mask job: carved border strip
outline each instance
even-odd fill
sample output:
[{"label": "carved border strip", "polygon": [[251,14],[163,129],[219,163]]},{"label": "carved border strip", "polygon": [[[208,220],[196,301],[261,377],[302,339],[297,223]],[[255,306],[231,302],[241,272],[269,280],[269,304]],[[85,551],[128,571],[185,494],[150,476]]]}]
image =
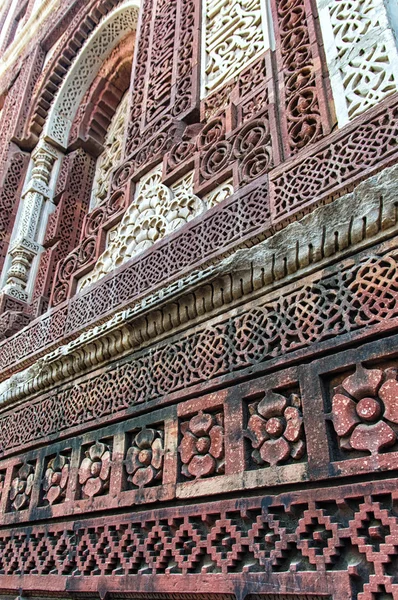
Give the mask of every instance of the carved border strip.
[{"label": "carved border strip", "polygon": [[[331,489],[302,490],[285,494],[234,500],[117,516],[33,527],[5,530],[0,533],[0,566],[2,590],[14,589],[35,590],[43,574],[47,577],[53,591],[78,592],[84,586],[85,592],[141,591],[142,574],[152,575],[151,592],[203,592],[238,593],[249,585],[251,593],[271,594],[277,588],[280,593],[314,594],[347,600],[352,598],[352,584],[358,591],[360,600],[367,600],[381,590],[396,596],[398,585],[387,567],[396,554],[398,527],[393,506],[397,499],[395,479],[364,484],[348,485]],[[387,529],[383,543],[377,544],[363,536],[363,527],[374,517]],[[365,572],[349,565],[348,554],[354,548],[365,568]],[[216,548],[224,537],[229,549],[224,555]],[[197,541],[187,553],[180,545],[185,540]],[[325,536],[323,543],[314,534],[314,530],[323,532]],[[265,544],[258,539],[267,532],[271,533]],[[175,568],[170,572],[167,567],[174,557]],[[247,564],[257,565],[257,571],[245,568]],[[289,564],[294,564],[294,579],[289,571]],[[204,555],[210,568],[202,567]],[[118,573],[113,572],[116,564],[120,564]],[[106,547],[112,548],[110,553],[104,551]]]},{"label": "carved border strip", "polygon": [[[302,280],[300,287],[295,283],[264,298],[249,302],[245,307],[216,319],[205,326],[139,352],[70,388],[69,386],[36,399],[32,403],[4,413],[0,421],[0,428],[3,451],[36,441],[45,436],[58,435],[77,424],[81,425],[96,422],[100,419],[121,417],[126,411],[147,409],[147,402],[157,401],[166,396],[169,400],[186,388],[192,394],[208,385],[213,386],[223,381],[247,375],[247,370],[253,373],[275,367],[343,344],[352,343],[381,331],[387,333],[395,330],[398,316],[398,307],[395,289],[398,284],[397,249],[380,248],[379,252],[365,253],[339,264],[339,268],[330,268]],[[384,298],[393,298],[385,308]]]},{"label": "carved border strip", "polygon": [[7,251],[10,239],[10,233],[17,210],[17,202],[22,186],[25,173],[29,162],[28,155],[15,149],[10,150],[8,160],[8,164],[3,177],[3,181],[0,190],[0,273],[3,266]]},{"label": "carved border strip", "polygon": [[328,99],[329,93],[326,85],[327,75],[322,69],[320,57],[322,50],[321,34],[317,25],[317,12],[314,0],[271,0],[271,8],[275,32],[276,46],[275,50],[277,70],[277,77],[279,81],[280,106],[279,115],[281,126],[281,135],[285,158],[296,154],[302,149],[331,132],[332,121]]},{"label": "carved border strip", "polygon": [[302,154],[301,158],[285,164],[273,170],[270,174],[270,197],[272,222],[283,224],[288,219],[296,219],[313,208],[314,203],[324,203],[349,190],[372,173],[396,162],[396,139],[398,131],[398,93],[389,100],[384,103],[384,110],[370,116],[370,111]]},{"label": "carved border strip", "polygon": [[[183,279],[177,284],[172,284],[134,307],[116,315],[101,326],[90,329],[66,346],[61,346],[46,356],[43,367],[37,375],[34,366],[16,377],[18,382],[13,383],[13,377],[2,391],[1,404],[21,399],[60,383],[72,376],[79,376],[86,370],[127,352],[135,350],[154,339],[160,340],[168,335],[171,321],[175,333],[184,328],[194,319],[196,323],[219,313],[223,306],[227,307],[254,294],[265,293],[270,285],[314,271],[320,262],[325,266],[339,252],[341,257],[372,242],[391,237],[396,230],[397,222],[395,202],[398,184],[391,186],[391,181],[395,181],[398,167],[393,167],[359,185],[353,194],[346,195],[327,206],[321,207],[250,249],[236,253],[222,263]],[[65,361],[69,366],[66,374],[64,367]]]},{"label": "carved border strip", "polygon": [[[121,422],[120,417],[127,411],[115,412],[104,421],[98,411],[98,404],[93,397],[99,394],[103,404],[110,405],[110,391],[104,386],[89,389],[83,399],[71,389],[67,406],[58,395],[59,406],[31,406],[47,413],[48,425],[38,448],[19,454],[0,462],[0,481],[3,485],[0,508],[0,520],[3,525],[70,516],[158,502],[163,503],[178,499],[186,501],[218,495],[219,491],[234,493],[272,486],[296,485],[306,481],[325,481],[360,474],[364,476],[394,470],[398,455],[398,417],[393,396],[386,400],[385,391],[397,389],[398,339],[397,335],[371,343],[262,377],[251,377],[249,381],[203,394],[203,389],[192,399],[190,390],[184,390],[170,399],[166,397],[134,408],[140,415]],[[147,463],[137,463],[146,479],[140,479],[141,487],[128,475],[129,452],[136,434],[144,429],[161,432],[162,461],[156,465],[156,478],[146,471]],[[212,415],[219,415],[216,427],[222,460],[219,465],[214,461],[206,462],[198,449],[183,449],[182,441],[187,442],[186,427],[193,416],[196,420],[203,411],[207,420]],[[88,448],[99,441],[105,441],[111,450],[111,466],[106,487],[86,495],[79,479],[80,469]],[[351,406],[341,406],[341,393],[348,402],[347,385],[355,392],[367,386],[366,406],[379,405],[383,397],[383,408],[372,421],[355,417],[351,425],[341,432],[342,423],[352,418]],[[62,489],[54,489],[55,494],[50,501],[46,499],[45,476],[50,460],[57,456],[67,457],[68,473]],[[31,465],[34,471],[33,488],[20,507],[14,508],[9,493],[18,470],[25,464]],[[271,402],[274,407],[273,416],[278,418],[281,429],[271,441],[258,426],[260,422],[264,427],[270,419],[264,412]],[[83,403],[103,427],[84,433],[89,425],[79,420]],[[125,377],[113,384],[127,391],[133,378]],[[299,420],[290,422],[290,435],[282,419],[289,418],[289,410]],[[62,441],[52,433],[58,425],[62,434],[75,435]],[[66,432],[61,429],[68,418],[71,423],[73,414],[77,422]],[[213,460],[219,455],[210,447],[207,452]],[[29,425],[21,419],[19,426],[21,432]],[[153,459],[150,440],[145,446]],[[371,381],[377,381],[376,387],[369,392]],[[116,392],[121,407],[123,393]]]}]

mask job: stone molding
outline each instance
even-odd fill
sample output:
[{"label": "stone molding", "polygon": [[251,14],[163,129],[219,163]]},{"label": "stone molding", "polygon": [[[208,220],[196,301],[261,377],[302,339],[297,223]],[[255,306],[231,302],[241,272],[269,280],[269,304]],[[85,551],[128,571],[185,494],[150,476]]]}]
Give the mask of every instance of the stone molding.
[{"label": "stone molding", "polygon": [[[300,286],[294,281],[264,297],[250,298],[243,307],[235,308],[191,329],[159,341],[156,345],[143,348],[89,375],[50,392],[1,413],[0,430],[4,451],[37,442],[44,437],[57,439],[75,427],[79,429],[122,418],[127,414],[142,412],[186,394],[192,395],[250,376],[278,368],[322,353],[355,344],[380,334],[390,334],[396,330],[398,310],[395,292],[398,260],[397,237],[389,243],[385,243],[340,262],[338,266],[332,265],[301,280]],[[64,372],[73,374],[76,363],[84,358],[78,353],[63,365]],[[109,335],[107,348],[112,349],[118,340]],[[145,332],[157,325],[144,318]],[[93,341],[93,358],[100,351]],[[172,329],[172,316],[165,324]]]},{"label": "stone molding", "polygon": [[[398,586],[389,566],[396,556],[397,525],[395,515],[396,479],[368,483],[355,483],[336,486],[331,501],[329,488],[298,489],[293,492],[260,494],[246,499],[233,499],[144,511],[130,511],[114,515],[106,521],[101,517],[80,519],[76,522],[41,524],[25,529],[15,527],[1,530],[1,556],[7,572],[2,577],[5,589],[14,589],[17,583],[28,593],[37,589],[41,577],[45,576],[53,592],[65,596],[79,595],[83,585],[86,594],[102,597],[104,593],[137,600],[237,600],[243,597],[253,600],[353,600],[352,580],[359,591],[358,600],[370,600],[382,591],[395,598]],[[362,529],[371,523],[372,518],[381,524],[377,529],[382,532],[381,544],[369,542]],[[346,570],[339,559],[348,555],[347,547],[355,549],[365,573],[355,565]],[[142,576],[151,578],[150,591],[142,592]],[[111,573],[114,563],[120,557],[120,576]],[[205,572],[201,562],[203,555],[209,557]],[[22,574],[15,572],[21,561],[25,565]],[[175,566],[171,572],[165,571],[173,558]],[[259,541],[260,536],[267,534],[266,542]],[[69,573],[78,571],[78,576],[72,577]],[[8,558],[8,552],[12,552],[13,561]],[[224,556],[220,548],[227,548]],[[251,593],[245,596],[249,585]],[[30,561],[23,560],[27,553]],[[54,574],[47,573],[51,566]]]},{"label": "stone molding", "polygon": [[[0,520],[2,527],[29,521],[43,521],[51,513],[52,518],[107,511],[179,499],[190,500],[218,495],[221,486],[234,493],[261,487],[342,479],[359,467],[362,474],[393,471],[398,455],[398,417],[393,396],[388,391],[397,387],[396,358],[398,335],[391,335],[386,339],[368,343],[322,357],[316,351],[310,360],[297,366],[282,365],[278,371],[264,374],[253,371],[249,380],[241,378],[216,387],[203,387],[192,394],[189,388],[169,397],[165,396],[146,406],[137,404],[120,420],[120,413],[109,413],[107,420],[97,414],[96,430],[83,418],[85,409],[101,408],[100,394],[105,405],[111,401],[105,382],[111,383],[111,371],[98,391],[92,386],[86,397],[88,405],[79,405],[76,390],[69,390],[69,404],[65,405],[61,395],[62,412],[54,406],[45,423],[31,416],[34,406],[44,420],[44,408],[36,403],[15,412],[19,420],[19,438],[26,440],[26,446],[6,448],[4,443],[16,438],[16,421],[8,420],[12,430],[9,438],[3,435],[4,444],[0,464],[0,474],[7,472],[4,492],[9,491],[11,474],[19,470],[21,465],[36,465],[32,497],[13,507],[3,493],[0,500]],[[47,458],[58,457],[59,471],[67,463],[69,467],[66,482],[46,498],[40,493],[60,484],[42,477],[48,463]],[[86,487],[86,470],[95,457],[107,462],[106,473]],[[79,413],[80,420],[67,430],[61,426],[58,437],[54,427],[66,422],[71,413]],[[122,393],[128,395],[126,378],[113,388],[120,404]],[[44,444],[31,436],[43,424],[47,433]],[[371,425],[362,411],[365,407],[383,410],[373,414]],[[267,436],[267,422],[276,417],[268,429],[275,427],[273,439]],[[369,393],[365,403],[360,400],[366,385]],[[109,469],[112,473],[112,494],[109,489]],[[137,449],[151,451],[138,457]],[[204,438],[208,435],[212,442],[209,447]],[[40,451],[33,446],[40,443]]]},{"label": "stone molding", "polygon": [[148,297],[100,325],[86,331],[75,339],[47,354],[26,370],[12,376],[0,386],[0,403],[5,404],[17,401],[76,377],[115,358],[120,357],[161,340],[172,330],[174,334],[258,295],[268,293],[277,286],[293,281],[353,252],[395,235],[398,227],[396,208],[398,189],[398,166],[387,169],[362,183],[351,193],[321,207],[251,248],[241,249],[219,263],[194,273]]}]

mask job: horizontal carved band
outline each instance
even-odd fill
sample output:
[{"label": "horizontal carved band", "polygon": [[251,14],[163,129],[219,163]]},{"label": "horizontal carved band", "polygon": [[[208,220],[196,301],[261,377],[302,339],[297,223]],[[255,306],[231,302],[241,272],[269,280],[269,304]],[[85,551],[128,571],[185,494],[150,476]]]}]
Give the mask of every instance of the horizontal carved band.
[{"label": "horizontal carved band", "polygon": [[[222,262],[180,280],[177,285],[171,285],[124,312],[116,315],[101,326],[93,327],[65,346],[59,347],[45,357],[43,361],[14,376],[0,387],[0,401],[4,403],[21,399],[60,383],[72,375],[79,376],[87,369],[91,370],[94,366],[128,351],[136,351],[143,344],[168,333],[172,322],[175,331],[186,326],[194,319],[211,315],[232,302],[237,302],[262,289],[264,293],[276,282],[294,278],[309,269],[313,270],[321,260],[324,267],[338,254],[350,252],[380,238],[391,237],[398,228],[394,197],[398,192],[397,167],[393,167],[359,185],[353,194],[346,195],[327,206],[319,208],[249,249],[241,250]],[[157,310],[160,301],[163,305]]]},{"label": "horizontal carved band", "polygon": [[313,344],[327,343],[332,339],[332,345],[352,340],[354,335],[362,337],[382,328],[386,330],[394,328],[398,316],[397,277],[397,249],[369,256],[367,252],[343,263],[304,280],[300,287],[294,284],[271,297],[250,302],[236,313],[224,315],[207,327],[197,329],[173,340],[135,354],[126,361],[69,389],[65,389],[35,400],[33,404],[7,412],[0,420],[0,437],[4,451],[65,430],[77,424],[81,424],[121,412],[178,391],[225,375],[256,366],[271,364],[279,358],[314,353]]},{"label": "horizontal carved band", "polygon": [[[260,487],[298,484],[346,477],[359,472],[364,475],[395,469],[398,452],[398,411],[396,405],[398,390],[397,335],[382,341],[339,353],[262,377],[252,377],[250,381],[213,391],[204,396],[201,389],[194,398],[186,398],[191,390],[185,390],[173,397],[134,407],[140,415],[120,421],[125,414],[115,412],[104,421],[100,406],[93,404],[92,397],[97,395],[108,408],[111,404],[106,386],[95,388],[91,380],[91,393],[84,398],[69,389],[69,404],[59,401],[61,410],[75,421],[66,433],[79,435],[59,442],[59,434],[51,435],[51,427],[62,426],[58,409],[51,405],[48,430],[41,430],[40,448],[0,461],[0,521],[2,525],[104,511],[125,507],[182,500],[186,501],[216,495],[220,489],[229,493],[240,493]],[[120,399],[123,393],[127,396],[131,380],[119,381],[107,374],[114,395]],[[80,418],[84,401],[101,428],[83,433],[91,424]],[[31,421],[37,405],[32,404],[27,411]],[[25,429],[29,426],[21,417],[19,422]]]},{"label": "horizontal carved band", "polygon": [[[0,569],[2,590],[15,589],[16,581],[25,591],[35,590],[40,576],[45,576],[53,592],[79,592],[83,583],[85,592],[133,593],[141,591],[142,575],[151,575],[151,591],[155,599],[160,591],[166,599],[168,593],[214,593],[215,587],[219,594],[240,594],[249,587],[252,594],[262,594],[247,597],[266,600],[286,598],[298,600],[319,598],[351,600],[353,586],[361,600],[371,600],[380,591],[395,597],[398,587],[390,567],[396,560],[398,537],[398,521],[395,515],[396,481],[370,483],[333,488],[333,492],[321,489],[227,501],[118,516],[109,515],[106,522],[102,519],[86,520],[3,531],[0,535]],[[273,596],[275,588],[281,595]]]}]

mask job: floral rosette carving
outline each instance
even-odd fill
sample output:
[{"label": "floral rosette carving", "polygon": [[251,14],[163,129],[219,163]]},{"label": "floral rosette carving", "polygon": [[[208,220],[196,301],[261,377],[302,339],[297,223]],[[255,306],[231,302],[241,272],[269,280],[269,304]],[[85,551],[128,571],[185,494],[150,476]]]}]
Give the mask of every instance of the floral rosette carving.
[{"label": "floral rosette carving", "polygon": [[43,489],[45,493],[44,499],[48,501],[50,505],[63,500],[65,497],[69,474],[70,466],[68,457],[59,454],[49,461],[43,480]]},{"label": "floral rosette carving", "polygon": [[86,451],[85,456],[79,468],[79,483],[81,484],[84,495],[88,497],[92,497],[100,495],[106,492],[109,488],[109,484],[111,464],[111,455],[109,446],[101,442],[96,442]]},{"label": "floral rosette carving", "polygon": [[188,478],[200,478],[223,473],[225,469],[224,450],[224,438],[223,413],[214,414],[206,413],[201,411],[189,420],[181,424],[181,432],[183,436],[179,448],[182,464],[182,474]]},{"label": "floral rosette carving", "polygon": [[395,444],[397,437],[394,427],[398,422],[398,385],[396,369],[388,369],[384,371],[377,369],[366,369],[361,365],[357,365],[355,373],[344,379],[340,386],[335,388],[332,403],[331,419],[338,438],[340,448],[347,450],[365,451],[375,454]]},{"label": "floral rosette carving", "polygon": [[34,466],[28,463],[24,463],[19,469],[11,484],[10,494],[10,498],[13,508],[18,511],[29,506],[33,486],[34,476]]},{"label": "floral rosette carving", "polygon": [[251,457],[255,464],[260,466],[267,465],[274,466],[281,463],[285,463],[292,459],[297,462],[304,456],[306,449],[303,422],[301,399],[297,394],[291,394],[289,398],[277,393],[269,391],[260,402],[249,404],[249,410],[250,416],[245,434],[250,441],[253,449],[251,453]]},{"label": "floral rosette carving", "polygon": [[126,457],[125,464],[128,475],[127,479],[136,486],[140,488],[153,484],[161,480],[163,468],[163,457],[164,453],[163,442],[163,433],[162,431],[144,427],[134,438],[130,447],[127,452]]}]

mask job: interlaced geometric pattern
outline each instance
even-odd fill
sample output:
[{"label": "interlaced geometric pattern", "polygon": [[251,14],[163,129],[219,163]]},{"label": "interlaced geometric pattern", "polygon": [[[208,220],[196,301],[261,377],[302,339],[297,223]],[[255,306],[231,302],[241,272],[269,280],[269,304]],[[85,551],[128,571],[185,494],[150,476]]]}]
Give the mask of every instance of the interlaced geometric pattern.
[{"label": "interlaced geometric pattern", "polygon": [[371,107],[376,105],[397,90],[398,55],[393,33],[390,28],[386,3],[381,0],[333,1],[318,0],[326,44],[326,52],[330,69],[333,92],[336,99],[337,115],[341,124],[359,115]]},{"label": "interlaced geometric pattern", "polygon": [[398,108],[394,104],[378,115],[369,120],[336,135],[335,139],[328,139],[327,143],[321,149],[307,157],[297,165],[292,167],[281,174],[272,176],[273,196],[273,213],[275,219],[286,215],[310,201],[314,202],[320,198],[326,198],[329,191],[347,185],[351,179],[369,171],[372,166],[383,161],[387,162],[397,149],[398,121]]},{"label": "interlaced geometric pattern", "polygon": [[132,358],[129,362],[70,389],[54,393],[5,415],[0,419],[0,436],[3,450],[67,429],[73,425],[85,423],[200,382],[281,356],[310,346],[315,343],[385,322],[398,316],[398,262],[395,254],[391,256],[372,256],[350,267],[337,271],[268,302],[250,306],[240,314],[196,332]]},{"label": "interlaced geometric pattern", "polygon": [[[109,310],[111,304],[115,307],[161,282],[166,273],[170,276],[179,272],[182,268],[202,259],[203,254],[209,256],[254,231],[258,228],[258,224],[269,216],[269,208],[265,199],[267,194],[267,182],[262,182],[257,188],[241,195],[232,196],[222,211],[207,214],[202,222],[185,229],[184,233],[158,246],[150,255],[137,258],[132,265],[120,272],[116,286],[112,285],[112,298],[107,298],[105,289],[101,293],[88,291],[86,295],[71,300],[68,329],[76,329],[80,323],[86,324],[90,318],[98,316],[104,309]],[[113,265],[118,266],[138,250],[148,248],[153,242],[162,237],[167,230],[171,233],[174,228],[189,220],[203,208],[200,199],[192,193],[192,183],[189,175],[170,189],[161,183],[161,178],[157,171],[143,178],[137,189],[136,197],[118,228],[119,234],[100,259],[93,275],[98,277],[101,272],[105,273]],[[79,253],[75,250],[61,266],[58,272],[58,278],[61,282],[70,278],[83,253],[83,244]],[[93,236],[85,239],[86,246],[92,250]],[[93,251],[87,252],[88,260],[92,260]]]},{"label": "interlaced geometric pattern", "polygon": [[[0,349],[0,432],[0,593],[12,597],[100,598],[110,600],[398,600],[398,495],[396,478],[398,454],[398,265],[397,212],[389,185],[398,151],[398,109],[395,60],[384,0],[88,0],[74,2],[44,33],[40,46],[28,45],[29,61],[21,55],[1,113],[0,176],[0,240],[8,244],[26,158],[42,130],[66,155],[53,166],[54,204],[46,231],[39,229],[43,251],[30,306],[0,298],[0,336],[13,335]],[[329,72],[323,56],[332,46],[321,35],[319,14],[326,10],[335,60]],[[106,149],[99,161],[91,209],[88,213],[95,162],[104,139]],[[120,104],[127,82],[133,43],[134,65],[130,90]],[[347,126],[330,134],[344,104]],[[330,89],[338,79],[340,91],[334,107]],[[40,68],[48,48],[47,67],[40,78]]]},{"label": "interlaced geometric pattern", "polygon": [[[326,148],[307,158],[280,175],[272,175],[273,214],[279,217],[315,198],[331,196],[335,190],[340,191],[346,183],[361,175],[364,169],[369,170],[378,166],[383,161],[391,160],[396,151],[397,107],[393,105],[360,126],[357,133],[351,130],[338,135],[336,142],[331,142],[332,151]],[[95,290],[73,300],[69,308],[68,331],[75,330],[108,311],[113,298],[116,306],[121,302],[132,299],[144,290],[148,290],[162,280],[166,273],[170,275],[195,262],[198,256],[209,256],[216,252],[221,240],[230,243],[242,236],[242,226],[232,216],[232,211],[247,219],[247,211],[242,211],[243,205],[232,197],[230,202],[224,207],[225,211],[204,217],[203,223],[195,224],[190,231],[186,230],[170,244],[160,244],[150,258],[144,257],[115,276],[111,297],[107,293],[108,281],[101,290],[101,283]],[[49,338],[42,338],[38,332],[43,328],[41,323],[34,323],[28,333],[22,332],[3,344],[0,355],[0,366],[4,368],[32,352],[44,347]],[[264,227],[264,221],[270,217],[265,209],[264,194],[259,186],[257,193],[251,192],[250,198],[258,197],[258,202],[249,223],[248,232]],[[217,231],[223,225],[223,235],[212,236],[210,223],[214,218]],[[50,319],[56,318],[59,322],[63,317],[56,312]],[[51,341],[58,339],[52,329]],[[65,323],[61,336],[66,334]],[[341,156],[350,158],[342,160]]]}]

